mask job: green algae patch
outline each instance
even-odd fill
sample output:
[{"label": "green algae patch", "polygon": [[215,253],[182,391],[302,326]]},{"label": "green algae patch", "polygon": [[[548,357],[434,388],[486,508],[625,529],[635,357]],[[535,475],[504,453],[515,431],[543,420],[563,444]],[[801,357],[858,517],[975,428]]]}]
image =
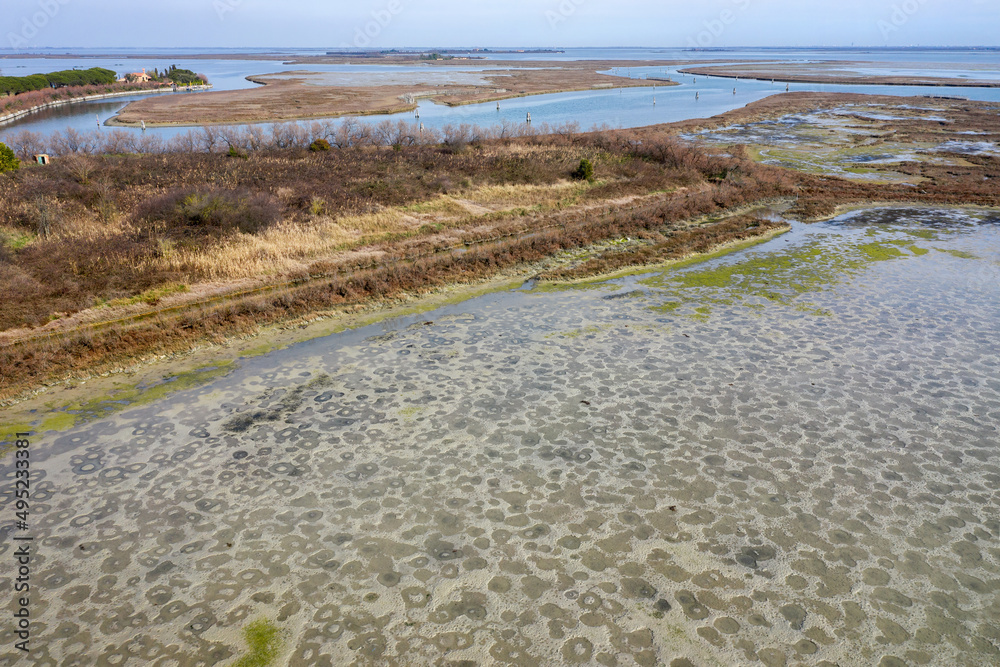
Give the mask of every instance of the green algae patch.
[{"label": "green algae patch", "polygon": [[651,307],[651,311],[669,314],[676,312],[683,304],[679,301],[670,301],[659,305]]},{"label": "green algae patch", "polygon": [[694,313],[688,316],[698,321],[708,321],[709,318],[712,312],[711,308],[707,306],[704,306],[695,308]]},{"label": "green algae patch", "polygon": [[604,329],[609,328],[606,326],[591,326],[589,327],[563,332],[561,332],[545,335],[546,339],[556,338],[556,337],[573,339],[583,336],[600,333]]},{"label": "green algae patch", "polygon": [[870,243],[859,246],[859,250],[863,253],[870,259],[874,261],[881,261],[898,258],[904,256],[903,252],[893,245],[881,243]]},{"label": "green algae patch", "polygon": [[929,252],[906,241],[881,238],[875,240],[868,234],[864,234],[862,244],[847,238],[830,237],[821,238],[803,246],[752,256],[743,260],[702,269],[679,272],[675,270],[643,280],[642,284],[660,291],[665,298],[665,303],[651,307],[655,311],[682,315],[698,320],[708,319],[713,305],[739,305],[756,310],[769,303],[792,307],[797,311],[816,316],[828,316],[830,312],[800,299],[804,294],[817,293],[846,280],[878,262],[916,257]]},{"label": "green algae patch", "polygon": [[41,432],[50,431],[62,431],[72,427],[77,421],[76,416],[65,412],[56,412],[44,418],[38,428]]},{"label": "green algae patch", "polygon": [[17,434],[22,433],[31,432],[31,429],[24,425],[14,424],[4,424],[0,426],[0,462],[10,452],[14,450],[15,441],[17,440]]},{"label": "green algae patch", "polygon": [[248,652],[233,662],[231,667],[267,667],[274,665],[285,643],[285,633],[267,618],[252,622],[243,629],[244,639],[248,647]]},{"label": "green algae patch", "polygon": [[652,264],[641,265],[578,280],[566,281],[548,281],[540,282],[531,289],[531,293],[544,293],[575,290],[616,290],[620,287],[610,282],[622,278],[659,272],[666,269],[677,271],[755,247],[771,241],[791,230],[791,226],[777,229],[758,237],[724,245],[708,253],[695,254],[681,259],[674,259]]},{"label": "green algae patch", "polygon": [[414,419],[423,412],[423,408],[415,406],[408,406],[400,410],[400,415],[407,419]]},{"label": "green algae patch", "polygon": [[555,292],[606,290],[613,290],[619,287],[605,282],[611,278],[608,276],[602,276],[595,279],[589,279],[585,281],[575,282],[549,281],[539,282],[532,287],[529,293],[534,294],[545,294]]},{"label": "green algae patch", "polygon": [[234,361],[221,361],[202,366],[183,373],[168,376],[155,383],[126,386],[112,390],[106,394],[92,399],[71,404],[62,409],[52,412],[43,419],[38,427],[39,431],[62,431],[67,430],[79,424],[102,418],[131,407],[153,403],[172,393],[194,388],[227,374],[236,366]]},{"label": "green algae patch", "polygon": [[927,240],[938,240],[938,234],[936,231],[928,229],[907,229],[903,231],[908,235]]},{"label": "green algae patch", "polygon": [[979,259],[979,257],[971,253],[964,251],[953,249],[935,248],[937,251],[948,254],[954,257],[964,259]]}]

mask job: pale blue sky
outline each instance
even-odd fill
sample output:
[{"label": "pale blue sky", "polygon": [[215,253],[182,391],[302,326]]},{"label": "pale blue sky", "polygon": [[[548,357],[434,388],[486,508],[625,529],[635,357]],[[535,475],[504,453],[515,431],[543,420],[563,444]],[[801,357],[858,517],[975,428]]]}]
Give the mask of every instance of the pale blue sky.
[{"label": "pale blue sky", "polygon": [[909,45],[997,45],[1000,25],[1000,0],[549,0],[352,0],[348,2],[311,0],[173,0],[153,2],[141,0],[4,0],[0,31],[2,48],[77,47],[325,47],[470,46],[637,46],[670,47],[706,46]]}]

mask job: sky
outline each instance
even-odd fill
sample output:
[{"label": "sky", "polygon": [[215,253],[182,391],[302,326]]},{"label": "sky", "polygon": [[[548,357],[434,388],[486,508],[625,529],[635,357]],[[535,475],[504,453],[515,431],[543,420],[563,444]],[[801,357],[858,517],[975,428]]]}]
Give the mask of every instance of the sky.
[{"label": "sky", "polygon": [[517,47],[647,46],[651,47],[816,46],[997,46],[1000,42],[1000,0],[439,0],[109,0],[5,0],[0,23],[0,48],[19,51],[46,48],[108,48],[207,47],[230,48],[295,47],[332,49],[454,46]]}]

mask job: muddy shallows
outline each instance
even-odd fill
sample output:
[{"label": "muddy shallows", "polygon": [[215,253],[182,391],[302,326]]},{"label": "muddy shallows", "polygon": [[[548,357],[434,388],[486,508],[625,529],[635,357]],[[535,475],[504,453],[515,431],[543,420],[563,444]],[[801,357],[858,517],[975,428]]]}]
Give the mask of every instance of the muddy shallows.
[{"label": "muddy shallows", "polygon": [[[408,320],[312,341],[251,361],[211,383],[61,434],[38,434],[32,453],[32,664],[39,665],[839,665],[979,665],[1000,663],[1000,346],[1000,221],[989,213],[883,208],[793,230],[760,246],[686,268],[561,288],[549,285],[487,296]],[[18,661],[10,623],[3,623],[3,665]],[[9,564],[14,553],[7,522],[0,557]],[[12,519],[13,485],[7,484],[2,519]],[[11,591],[14,573],[3,567],[0,588]]]}]

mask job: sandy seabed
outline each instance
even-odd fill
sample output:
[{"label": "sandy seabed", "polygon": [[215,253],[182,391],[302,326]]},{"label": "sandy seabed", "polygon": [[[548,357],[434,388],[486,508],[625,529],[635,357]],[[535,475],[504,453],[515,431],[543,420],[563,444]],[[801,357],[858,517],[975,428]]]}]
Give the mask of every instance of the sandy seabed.
[{"label": "sandy seabed", "polygon": [[[266,618],[284,639],[273,664],[304,665],[785,665],[983,665],[1000,661],[1000,452],[1000,351],[1000,223],[985,214],[908,209],[857,213],[795,230],[766,244],[686,270],[558,291],[516,291],[481,297],[421,317],[316,340],[256,359],[209,385],[66,432],[35,436],[32,526],[36,549],[32,665],[214,665],[254,656],[241,634],[250,623]],[[17,663],[9,624],[4,623],[0,664]],[[5,523],[0,559],[11,559],[10,522]],[[10,591],[13,575],[3,567],[0,588]]]}]

